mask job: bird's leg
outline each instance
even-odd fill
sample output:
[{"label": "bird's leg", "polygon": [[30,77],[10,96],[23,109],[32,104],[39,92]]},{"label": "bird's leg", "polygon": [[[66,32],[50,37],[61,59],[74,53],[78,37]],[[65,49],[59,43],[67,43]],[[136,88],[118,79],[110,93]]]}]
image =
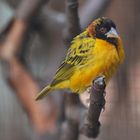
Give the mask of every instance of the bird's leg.
[{"label": "bird's leg", "polygon": [[87,89],[87,93],[91,93],[91,87],[90,85]]}]

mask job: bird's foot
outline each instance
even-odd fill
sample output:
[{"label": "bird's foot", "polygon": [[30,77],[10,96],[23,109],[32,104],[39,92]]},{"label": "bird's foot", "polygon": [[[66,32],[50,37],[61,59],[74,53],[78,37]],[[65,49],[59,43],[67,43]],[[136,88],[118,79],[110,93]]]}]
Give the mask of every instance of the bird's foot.
[{"label": "bird's foot", "polygon": [[87,88],[87,93],[91,93],[91,86]]}]

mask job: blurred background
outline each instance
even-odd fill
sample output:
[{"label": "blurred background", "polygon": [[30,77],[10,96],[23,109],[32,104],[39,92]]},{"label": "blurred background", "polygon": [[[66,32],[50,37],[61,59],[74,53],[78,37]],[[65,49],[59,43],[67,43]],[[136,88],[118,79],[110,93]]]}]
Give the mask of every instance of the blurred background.
[{"label": "blurred background", "polygon": [[[67,133],[62,128],[66,118],[65,112],[67,109],[65,93],[59,91],[38,102],[35,101],[35,96],[45,85],[51,81],[55,72],[61,61],[65,57],[65,52],[68,47],[68,42],[80,31],[78,17],[79,17],[81,30],[82,30],[93,20],[98,17],[105,16],[110,18],[116,23],[120,36],[122,37],[126,54],[125,62],[110,82],[106,90],[107,94],[106,99],[105,111],[101,113],[100,122],[101,120],[101,128],[99,136],[95,139],[100,140],[140,140],[140,79],[140,60],[140,50],[139,46],[140,40],[140,8],[139,10],[140,0],[78,0],[79,5],[78,12],[79,16],[77,17],[77,3],[74,11],[69,11],[68,8],[72,2],[77,2],[77,0],[5,0],[0,0],[0,71],[0,140],[53,140],[64,139],[62,136]],[[79,109],[79,122],[82,123],[81,117],[86,109],[80,105]],[[89,140],[84,136],[78,133],[78,131],[74,129],[78,136],[78,138],[70,140]],[[72,18],[71,13],[76,16]],[[68,136],[65,136],[65,140],[67,140]]]}]

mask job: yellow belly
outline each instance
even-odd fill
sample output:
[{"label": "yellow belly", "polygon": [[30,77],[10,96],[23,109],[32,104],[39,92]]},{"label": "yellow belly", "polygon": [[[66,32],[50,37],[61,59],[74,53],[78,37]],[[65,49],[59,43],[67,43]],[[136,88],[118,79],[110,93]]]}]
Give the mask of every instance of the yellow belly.
[{"label": "yellow belly", "polygon": [[[99,43],[95,44],[96,49],[93,52],[93,60],[88,60],[90,61],[86,63],[88,64],[82,68],[78,69],[70,79],[69,84],[70,89],[74,92],[83,92],[88,87],[91,85],[93,80],[97,77],[101,75],[105,75],[106,81],[106,83],[116,70],[118,65],[119,65],[119,59],[116,48],[110,44],[97,44]],[[102,43],[106,43],[105,41],[103,42],[99,42]],[[104,48],[102,47],[105,46]]]}]

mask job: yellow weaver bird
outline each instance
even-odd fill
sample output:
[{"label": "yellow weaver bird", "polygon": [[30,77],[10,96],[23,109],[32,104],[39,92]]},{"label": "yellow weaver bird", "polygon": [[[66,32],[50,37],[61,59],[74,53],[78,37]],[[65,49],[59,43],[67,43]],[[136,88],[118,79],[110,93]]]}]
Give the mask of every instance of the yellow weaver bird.
[{"label": "yellow weaver bird", "polygon": [[121,39],[117,33],[116,28],[116,26],[112,20],[108,18],[103,17],[97,19],[90,24],[86,29],[86,30],[77,36],[72,40],[71,45],[67,52],[65,59],[62,62],[55,75],[53,80],[50,85],[49,85],[42,90],[37,97],[36,100],[41,99],[49,93],[55,90],[62,89],[69,89],[73,92],[76,93],[80,93],[84,92],[87,88],[91,86],[93,80],[99,76],[104,75],[105,77],[106,83],[109,79],[117,69],[119,65],[123,62],[124,58],[124,51]]}]

